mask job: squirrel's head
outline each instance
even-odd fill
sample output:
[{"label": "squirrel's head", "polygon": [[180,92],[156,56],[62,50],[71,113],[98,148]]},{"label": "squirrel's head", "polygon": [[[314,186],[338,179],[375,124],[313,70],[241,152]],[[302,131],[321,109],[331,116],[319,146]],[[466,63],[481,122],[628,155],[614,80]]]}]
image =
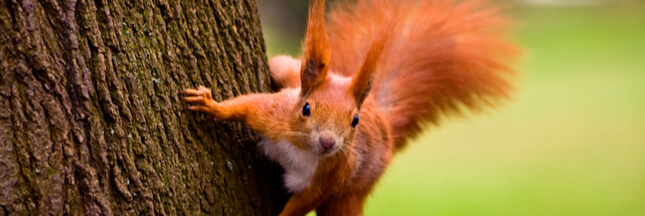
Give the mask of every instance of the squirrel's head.
[{"label": "squirrel's head", "polygon": [[[350,145],[353,140],[356,129],[359,125],[359,115],[361,100],[356,98],[351,90],[352,80],[348,78],[341,77],[334,75],[328,75],[315,82],[315,86],[304,85],[304,79],[302,84],[300,97],[293,110],[291,128],[299,134],[298,139],[294,142],[299,148],[308,150],[317,155],[326,156],[332,155],[337,152]],[[362,92],[366,92],[369,90],[364,88]]]},{"label": "squirrel's head", "polygon": [[318,155],[329,156],[347,147],[353,141],[356,130],[359,124],[361,106],[368,95],[371,87],[372,75],[384,49],[384,45],[387,38],[387,32],[381,35],[373,42],[359,71],[351,78],[343,77],[330,73],[329,65],[332,52],[325,32],[324,9],[324,0],[315,0],[310,8],[306,35],[303,47],[304,55],[300,73],[301,83],[300,97],[293,112],[294,117],[291,125],[293,129],[301,135],[295,143],[300,148],[309,150]]}]

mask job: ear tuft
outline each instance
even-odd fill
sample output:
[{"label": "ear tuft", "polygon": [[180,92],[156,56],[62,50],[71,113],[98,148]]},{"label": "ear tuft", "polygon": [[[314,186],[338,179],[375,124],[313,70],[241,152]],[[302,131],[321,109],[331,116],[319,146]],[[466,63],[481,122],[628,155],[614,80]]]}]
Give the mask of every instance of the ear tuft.
[{"label": "ear tuft", "polygon": [[327,76],[329,63],[331,56],[331,48],[327,38],[325,26],[325,5],[324,0],[314,0],[310,6],[306,33],[303,47],[304,55],[303,63],[301,67],[301,82],[302,94],[304,95],[312,91],[317,86],[324,81]]},{"label": "ear tuft", "polygon": [[381,58],[386,51],[389,40],[390,42],[391,33],[394,23],[387,24],[383,28],[372,43],[363,63],[359,71],[353,78],[352,83],[350,88],[355,99],[358,107],[359,109],[363,102],[368,95],[371,88],[373,74],[376,70]]}]

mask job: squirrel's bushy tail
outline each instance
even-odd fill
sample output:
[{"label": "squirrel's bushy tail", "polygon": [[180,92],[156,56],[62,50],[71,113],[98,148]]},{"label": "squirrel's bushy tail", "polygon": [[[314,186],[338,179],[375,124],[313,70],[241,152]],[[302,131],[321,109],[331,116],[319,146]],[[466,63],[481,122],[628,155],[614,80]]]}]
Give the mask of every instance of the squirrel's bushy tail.
[{"label": "squirrel's bushy tail", "polygon": [[507,20],[499,14],[498,8],[484,7],[481,1],[423,0],[403,0],[399,1],[377,0],[360,0],[354,3],[339,3],[332,8],[328,17],[329,39],[333,51],[330,67],[335,71],[341,71],[350,74],[359,70],[371,42],[385,25],[391,27],[389,44],[373,76],[373,87],[371,92],[391,125],[392,133],[397,149],[405,145],[407,139],[415,137],[426,123],[438,124],[442,116],[462,113],[465,109],[476,110],[494,105],[498,100],[509,96],[512,89],[509,78],[515,73],[507,63],[517,52],[514,46],[505,40],[508,24]]}]

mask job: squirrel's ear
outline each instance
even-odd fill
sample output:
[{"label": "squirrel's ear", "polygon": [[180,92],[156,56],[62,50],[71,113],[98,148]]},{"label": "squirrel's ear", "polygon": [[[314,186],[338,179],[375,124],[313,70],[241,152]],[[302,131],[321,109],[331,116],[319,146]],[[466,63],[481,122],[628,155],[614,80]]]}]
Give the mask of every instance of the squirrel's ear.
[{"label": "squirrel's ear", "polygon": [[373,75],[372,75],[376,70],[382,56],[385,52],[386,46],[389,41],[390,33],[392,28],[392,24],[386,26],[372,43],[364,61],[360,69],[353,78],[351,83],[350,90],[356,101],[358,109],[368,95],[371,88],[371,84]]},{"label": "squirrel's ear", "polygon": [[303,46],[304,56],[303,62],[301,68],[301,94],[306,95],[307,94],[326,79],[328,71],[328,66],[331,55],[331,49],[326,34],[324,14],[325,12],[325,7],[324,0],[314,0],[310,6],[307,25],[307,29]]}]

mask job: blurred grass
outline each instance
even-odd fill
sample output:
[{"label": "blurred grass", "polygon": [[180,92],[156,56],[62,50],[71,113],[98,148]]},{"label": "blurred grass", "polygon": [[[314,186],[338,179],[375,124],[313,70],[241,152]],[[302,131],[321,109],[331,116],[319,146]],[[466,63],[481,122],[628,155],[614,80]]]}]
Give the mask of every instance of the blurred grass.
[{"label": "blurred grass", "polygon": [[518,22],[519,41],[526,51],[520,70],[523,75],[517,100],[487,115],[449,121],[440,128],[432,128],[423,136],[409,145],[408,149],[397,156],[369,201],[366,215],[583,215],[645,215],[645,19],[644,6],[610,8],[527,8],[515,12]]},{"label": "blurred grass", "polygon": [[[518,21],[518,40],[526,52],[519,69],[522,73],[517,99],[496,110],[486,114],[446,120],[441,127],[429,129],[427,133],[410,144],[406,150],[398,154],[368,202],[366,215],[610,215],[645,215],[645,12],[645,7],[641,4],[606,7],[585,7],[553,8],[544,7],[518,8],[512,12]],[[280,44],[278,35],[265,28],[269,53],[296,53],[300,43]]]}]

